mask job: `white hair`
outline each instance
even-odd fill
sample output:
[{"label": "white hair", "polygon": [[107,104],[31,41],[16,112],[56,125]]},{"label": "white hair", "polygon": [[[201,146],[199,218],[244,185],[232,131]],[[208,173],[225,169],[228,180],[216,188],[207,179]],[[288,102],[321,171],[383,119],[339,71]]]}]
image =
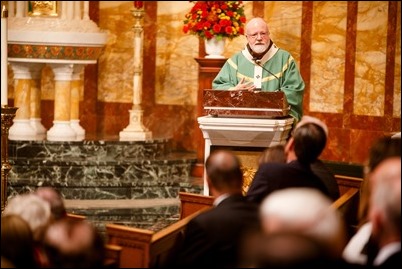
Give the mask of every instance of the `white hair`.
[{"label": "white hair", "polygon": [[333,252],[336,256],[340,256],[343,248],[346,243],[346,233],[345,224],[340,213],[336,209],[331,206],[332,201],[318,190],[311,188],[285,188],[287,189],[278,190],[267,196],[263,201],[260,208],[260,215],[264,232],[268,234],[279,232],[294,232],[309,236],[328,247],[331,248],[330,252]]},{"label": "white hair", "polygon": [[38,228],[42,227],[48,223],[50,219],[51,215],[50,207],[49,203],[48,203],[38,196],[32,193],[27,193],[12,197],[5,208],[3,214],[5,215],[9,215],[13,214],[18,215],[24,219],[29,225],[34,233]]}]

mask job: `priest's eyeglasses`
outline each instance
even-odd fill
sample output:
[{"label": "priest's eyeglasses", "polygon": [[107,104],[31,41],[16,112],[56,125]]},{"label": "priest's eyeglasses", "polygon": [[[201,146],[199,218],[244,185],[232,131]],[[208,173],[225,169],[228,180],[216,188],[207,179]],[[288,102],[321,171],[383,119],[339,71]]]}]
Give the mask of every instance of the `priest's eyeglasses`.
[{"label": "priest's eyeglasses", "polygon": [[259,32],[261,33],[250,34],[252,35],[247,35],[247,37],[250,37],[252,39],[257,39],[258,35],[262,38],[264,38],[268,35],[267,34],[266,32]]}]

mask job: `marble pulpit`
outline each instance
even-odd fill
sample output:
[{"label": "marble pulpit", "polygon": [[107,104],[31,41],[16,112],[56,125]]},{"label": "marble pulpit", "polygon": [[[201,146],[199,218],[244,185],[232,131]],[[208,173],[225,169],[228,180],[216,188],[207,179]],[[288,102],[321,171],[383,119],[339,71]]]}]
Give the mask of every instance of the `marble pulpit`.
[{"label": "marble pulpit", "polygon": [[[294,119],[289,114],[290,109],[285,95],[281,92],[267,92],[255,91],[256,92],[240,91],[204,90],[204,98],[203,102],[205,115],[198,118],[198,122],[205,141],[205,145],[204,162],[209,155],[213,146],[228,146],[236,148],[253,147],[258,147],[265,148],[279,144],[285,144],[288,138],[293,125]],[[204,195],[210,195],[208,186],[206,182],[206,176],[204,170]]]},{"label": "marble pulpit", "polygon": [[239,91],[217,90],[206,89],[203,93],[203,101],[204,111],[209,115],[223,117],[238,117],[243,118],[247,117],[252,118],[276,118],[289,116],[290,107],[287,101],[286,96],[282,91],[271,92],[255,91]]}]

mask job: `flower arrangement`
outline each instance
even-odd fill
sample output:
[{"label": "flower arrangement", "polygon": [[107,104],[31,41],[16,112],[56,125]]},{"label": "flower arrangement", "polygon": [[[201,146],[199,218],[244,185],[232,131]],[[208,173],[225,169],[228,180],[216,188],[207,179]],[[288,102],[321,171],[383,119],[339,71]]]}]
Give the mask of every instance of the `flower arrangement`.
[{"label": "flower arrangement", "polygon": [[244,34],[244,25],[246,21],[246,18],[244,14],[244,5],[242,1],[189,1],[194,3],[194,5],[190,11],[185,16],[183,31],[186,35],[188,33],[193,34],[208,40],[215,37],[219,40],[223,38],[227,38],[231,39]]}]

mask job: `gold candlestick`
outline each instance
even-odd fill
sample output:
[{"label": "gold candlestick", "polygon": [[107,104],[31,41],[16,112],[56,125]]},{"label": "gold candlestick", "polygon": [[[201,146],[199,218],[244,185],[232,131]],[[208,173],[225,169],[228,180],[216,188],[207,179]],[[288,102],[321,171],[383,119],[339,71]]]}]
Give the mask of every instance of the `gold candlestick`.
[{"label": "gold candlestick", "polygon": [[1,107],[1,212],[3,213],[7,203],[7,182],[8,174],[11,169],[11,166],[9,162],[8,155],[8,139],[9,129],[13,123],[13,119],[18,108],[14,107],[9,107],[5,105]]}]

